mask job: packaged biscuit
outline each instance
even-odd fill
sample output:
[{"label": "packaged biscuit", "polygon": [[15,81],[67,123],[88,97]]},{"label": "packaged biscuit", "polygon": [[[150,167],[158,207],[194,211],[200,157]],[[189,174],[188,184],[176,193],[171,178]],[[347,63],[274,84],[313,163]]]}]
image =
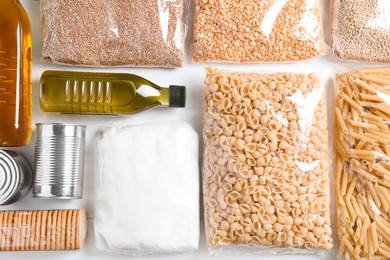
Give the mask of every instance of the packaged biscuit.
[{"label": "packaged biscuit", "polygon": [[79,210],[73,209],[68,210],[32,210],[10,211],[0,211],[0,251],[21,251],[44,250],[78,250],[84,248],[87,229],[87,212],[83,209]]}]

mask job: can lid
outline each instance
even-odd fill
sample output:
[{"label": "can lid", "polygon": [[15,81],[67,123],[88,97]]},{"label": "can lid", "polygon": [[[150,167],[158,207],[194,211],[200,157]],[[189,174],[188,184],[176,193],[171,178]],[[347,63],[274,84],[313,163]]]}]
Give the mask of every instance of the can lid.
[{"label": "can lid", "polygon": [[43,137],[61,137],[68,136],[72,137],[85,138],[86,129],[85,125],[70,124],[58,123],[37,123],[36,126],[37,136],[38,138]]},{"label": "can lid", "polygon": [[17,164],[10,154],[6,151],[0,150],[0,205],[6,204],[12,197],[16,190],[18,186],[20,175],[19,168]]},{"label": "can lid", "polygon": [[169,85],[170,96],[169,107],[185,107],[186,103],[186,90],[185,86],[181,86],[171,85],[170,87]]}]

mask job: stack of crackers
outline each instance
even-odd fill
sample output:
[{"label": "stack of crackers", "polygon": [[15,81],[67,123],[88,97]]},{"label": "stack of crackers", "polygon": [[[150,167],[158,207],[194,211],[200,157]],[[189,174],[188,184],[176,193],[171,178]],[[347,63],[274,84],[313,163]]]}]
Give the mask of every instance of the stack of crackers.
[{"label": "stack of crackers", "polygon": [[76,250],[80,249],[84,246],[85,242],[87,226],[87,215],[86,210],[82,209],[78,210],[40,210],[18,211],[0,211],[0,251],[13,251],[36,250]]}]

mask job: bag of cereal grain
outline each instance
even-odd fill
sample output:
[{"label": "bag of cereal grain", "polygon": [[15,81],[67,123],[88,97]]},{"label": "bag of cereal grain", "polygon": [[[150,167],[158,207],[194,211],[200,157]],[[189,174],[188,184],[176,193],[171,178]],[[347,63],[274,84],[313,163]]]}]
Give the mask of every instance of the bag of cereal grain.
[{"label": "bag of cereal grain", "polygon": [[152,0],[148,1],[142,0],[114,0],[110,1],[102,0],[41,0],[43,50],[42,57],[56,63],[97,66],[122,66],[126,65],[172,67],[180,67],[184,63],[185,13],[185,0]]},{"label": "bag of cereal grain", "polygon": [[390,5],[388,1],[378,0],[331,0],[331,45],[335,55],[342,59],[349,60],[369,61],[380,62],[390,62],[390,46],[388,43],[390,39]]}]

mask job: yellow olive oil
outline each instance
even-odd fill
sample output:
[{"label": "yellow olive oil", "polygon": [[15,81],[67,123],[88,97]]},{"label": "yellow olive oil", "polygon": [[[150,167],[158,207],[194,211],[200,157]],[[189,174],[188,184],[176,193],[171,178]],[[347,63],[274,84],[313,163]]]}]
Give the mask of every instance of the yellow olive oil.
[{"label": "yellow olive oil", "polygon": [[117,73],[98,73],[82,72],[60,71],[46,71],[41,75],[40,90],[40,105],[42,110],[46,112],[96,114],[134,114],[159,105],[174,107],[185,107],[185,86],[171,86],[168,88],[163,88],[139,76],[133,74]]},{"label": "yellow olive oil", "polygon": [[28,16],[18,0],[0,0],[0,146],[17,146],[28,145],[31,137],[32,125],[32,80],[31,76],[32,56],[32,51],[31,28]]}]

